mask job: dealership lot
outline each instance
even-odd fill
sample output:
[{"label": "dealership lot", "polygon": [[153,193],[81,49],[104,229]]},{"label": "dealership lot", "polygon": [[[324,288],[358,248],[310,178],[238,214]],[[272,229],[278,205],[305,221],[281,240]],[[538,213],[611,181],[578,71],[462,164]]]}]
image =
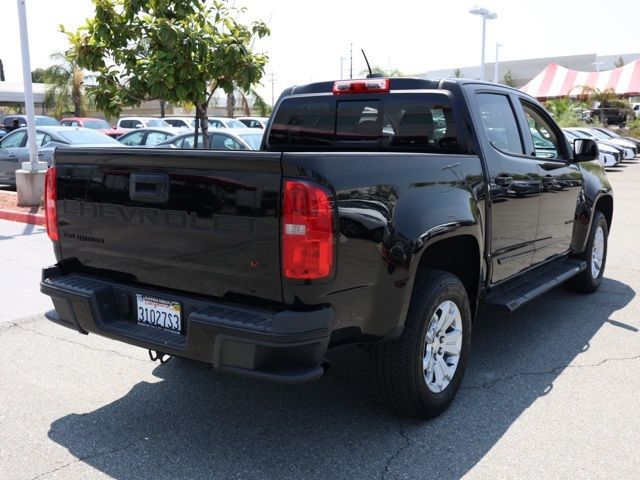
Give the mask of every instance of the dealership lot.
[{"label": "dealership lot", "polygon": [[446,414],[429,423],[396,417],[381,408],[367,379],[367,353],[355,347],[331,352],[332,367],[322,380],[302,386],[275,385],[215,374],[205,366],[174,360],[162,365],[150,361],[145,351],[95,336],[83,336],[48,322],[43,315],[48,300],[38,293],[39,266],[53,258],[48,240],[42,229],[0,220],[2,299],[0,326],[0,479],[133,478],[460,478],[635,478],[640,468],[640,333],[640,300],[640,264],[636,245],[640,236],[640,218],[636,209],[640,199],[640,161],[634,160],[608,172],[615,191],[614,222],[610,238],[608,262],[602,287],[595,295],[584,296],[557,289],[510,316],[484,308],[475,326],[472,359],[460,393]]}]

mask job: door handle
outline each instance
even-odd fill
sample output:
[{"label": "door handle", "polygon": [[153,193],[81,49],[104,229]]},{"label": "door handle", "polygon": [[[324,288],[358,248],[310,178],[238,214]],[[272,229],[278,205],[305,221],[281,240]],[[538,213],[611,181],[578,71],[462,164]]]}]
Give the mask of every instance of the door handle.
[{"label": "door handle", "polygon": [[16,154],[14,153],[9,153],[8,157],[9,156],[11,158],[17,157],[16,156]]},{"label": "door handle", "polygon": [[160,203],[164,203],[168,200],[169,194],[169,175],[161,173],[131,173],[129,183],[129,195],[131,200],[143,202]]}]

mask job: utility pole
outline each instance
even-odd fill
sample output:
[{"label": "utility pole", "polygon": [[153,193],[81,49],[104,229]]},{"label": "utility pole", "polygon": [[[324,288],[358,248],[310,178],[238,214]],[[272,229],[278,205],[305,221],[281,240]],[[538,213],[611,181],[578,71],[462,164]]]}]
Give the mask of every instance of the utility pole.
[{"label": "utility pole", "polygon": [[495,55],[494,72],[494,76],[493,81],[494,83],[498,83],[498,60],[499,48],[503,46],[504,45],[496,41],[496,51]]},{"label": "utility pole", "polygon": [[0,58],[0,81],[3,82],[5,81],[4,69],[2,60]]},{"label": "utility pole", "polygon": [[276,106],[275,105],[275,75],[272,71],[270,74],[271,91],[272,107]]},{"label": "utility pole", "polygon": [[349,78],[352,79],[353,77],[353,48],[352,50],[353,45],[351,42],[350,47],[350,74]]},{"label": "utility pole", "polygon": [[340,73],[338,78],[341,80],[345,77],[343,77],[344,71],[344,65],[343,67],[344,60],[348,59],[347,58],[342,56],[340,58]]}]

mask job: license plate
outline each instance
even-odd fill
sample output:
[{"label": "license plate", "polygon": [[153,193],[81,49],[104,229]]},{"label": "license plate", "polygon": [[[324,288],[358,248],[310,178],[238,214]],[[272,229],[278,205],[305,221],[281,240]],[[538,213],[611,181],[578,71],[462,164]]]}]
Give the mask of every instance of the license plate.
[{"label": "license plate", "polygon": [[149,326],[177,333],[181,333],[181,307],[179,302],[170,301],[144,295],[137,294],[137,323],[142,325]]}]

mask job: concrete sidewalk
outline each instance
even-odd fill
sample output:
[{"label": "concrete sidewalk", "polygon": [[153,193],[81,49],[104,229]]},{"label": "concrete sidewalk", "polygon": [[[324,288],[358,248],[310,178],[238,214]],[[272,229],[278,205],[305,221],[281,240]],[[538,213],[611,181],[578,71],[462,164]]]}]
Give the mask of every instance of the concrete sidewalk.
[{"label": "concrete sidewalk", "polygon": [[39,287],[40,274],[42,267],[55,263],[55,258],[52,246],[44,228],[33,225],[10,221],[0,220],[0,276],[0,326],[13,320],[37,313],[42,313],[52,308],[51,300],[40,293]]}]

